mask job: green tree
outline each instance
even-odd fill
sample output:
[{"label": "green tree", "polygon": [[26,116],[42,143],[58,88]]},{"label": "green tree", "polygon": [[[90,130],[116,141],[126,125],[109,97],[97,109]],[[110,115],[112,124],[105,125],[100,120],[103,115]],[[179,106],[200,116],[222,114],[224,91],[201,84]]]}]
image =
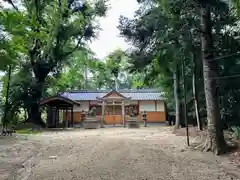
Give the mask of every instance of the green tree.
[{"label": "green tree", "polygon": [[[222,90],[219,93],[223,97],[232,91],[223,90],[221,85],[225,85],[226,81],[215,81],[218,77],[218,71],[224,69],[225,72],[233,68],[232,63],[238,62],[235,56],[235,62],[228,63],[227,58],[218,66],[213,54],[219,56],[223,56],[229,53],[230,49],[238,53],[233,44],[237,42],[233,30],[229,30],[234,26],[236,19],[230,12],[229,4],[219,1],[184,1],[180,0],[170,1],[148,1],[142,0],[140,9],[137,11],[134,19],[121,18],[119,27],[122,35],[135,46],[131,53],[135,69],[143,69],[147,76],[152,80],[152,84],[157,81],[161,82],[161,86],[167,85],[169,93],[166,94],[172,94],[173,90],[171,87],[174,83],[176,111],[177,118],[182,119],[178,112],[182,108],[180,104],[182,97],[182,93],[179,89],[182,79],[179,72],[182,60],[186,61],[185,73],[187,77],[187,101],[188,111],[192,109],[194,104],[192,100],[199,101],[195,107],[196,112],[201,112],[204,108],[206,99],[206,105],[208,125],[208,134],[205,149],[219,153],[224,152],[226,146],[223,135],[222,118],[220,118],[220,111],[218,106],[218,89]],[[224,117],[233,116],[226,113],[225,110],[230,108],[226,105],[222,105],[221,109],[225,113]],[[235,89],[236,85],[227,83],[229,87]],[[204,91],[197,87],[205,87]],[[203,97],[205,96],[205,100],[197,97]],[[237,100],[236,92],[234,90],[235,97]],[[240,67],[235,64],[235,68]],[[200,85],[204,82],[205,86]],[[208,15],[210,11],[212,16]],[[176,127],[180,124],[177,122]],[[201,116],[205,116],[204,112]]]},{"label": "green tree", "polygon": [[112,78],[111,73],[108,68],[106,63],[105,62],[101,60],[97,60],[94,65],[95,65],[91,72],[92,72],[93,76],[92,83],[93,81],[93,88],[96,89],[112,89],[114,86],[115,82]]},{"label": "green tree", "polygon": [[[134,64],[137,69],[146,69],[145,66],[148,65],[148,71],[151,71],[151,63],[153,63],[152,67],[159,63],[160,69],[156,70],[156,69],[150,74],[156,77],[158,76],[159,70],[163,72],[167,73],[174,77],[174,86],[176,117],[176,127],[179,127],[181,123],[183,126],[182,117],[182,108],[180,86],[180,76],[181,54],[185,53],[184,52],[182,47],[181,49],[182,41],[179,37],[184,37],[180,34],[182,33],[181,20],[178,16],[173,14],[169,17],[169,13],[165,13],[164,9],[160,6],[151,6],[143,11],[138,11],[137,18],[134,20],[129,20],[123,17],[120,20],[120,27],[122,34],[129,40],[136,44],[137,48],[132,58],[136,60]],[[154,58],[156,60],[154,64],[153,62]],[[170,22],[166,21],[171,18]]]},{"label": "green tree", "polygon": [[[28,1],[20,1],[21,5],[24,7],[22,11],[4,10],[1,20],[3,23],[5,31],[11,34],[12,38],[18,40],[17,45],[22,48],[22,53],[26,54],[28,61],[31,66],[31,70],[34,75],[30,88],[30,100],[31,104],[28,108],[29,117],[33,123],[44,125],[41,119],[41,114],[39,110],[39,102],[42,97],[44,88],[44,84],[49,74],[50,73],[55,71],[62,67],[61,64],[75,51],[81,47],[85,46],[84,42],[89,40],[93,37],[95,37],[95,30],[98,28],[92,24],[97,16],[105,16],[106,6],[104,1],[100,0],[95,3],[84,2],[76,0],[58,0],[50,1],[46,0],[42,1],[38,0],[32,0]],[[17,17],[18,25],[12,28],[12,24],[17,20],[11,17]]]},{"label": "green tree", "polygon": [[118,89],[119,87],[119,76],[121,65],[121,63],[124,57],[124,52],[121,50],[118,49],[108,55],[107,57],[106,64],[108,69],[113,76],[114,77],[115,85],[115,89]]},{"label": "green tree", "polygon": [[201,37],[202,56],[203,68],[203,72],[205,92],[207,112],[208,128],[208,138],[206,142],[205,148],[218,154],[226,152],[226,143],[224,138],[223,131],[222,123],[220,117],[220,113],[218,101],[218,94],[216,93],[217,89],[217,82],[216,78],[218,77],[218,72],[217,61],[214,61],[214,44],[212,36],[212,32],[213,26],[211,15],[211,8],[215,5],[217,6],[217,2],[214,4],[204,1],[199,1],[200,8],[200,12],[201,32],[202,30]]}]

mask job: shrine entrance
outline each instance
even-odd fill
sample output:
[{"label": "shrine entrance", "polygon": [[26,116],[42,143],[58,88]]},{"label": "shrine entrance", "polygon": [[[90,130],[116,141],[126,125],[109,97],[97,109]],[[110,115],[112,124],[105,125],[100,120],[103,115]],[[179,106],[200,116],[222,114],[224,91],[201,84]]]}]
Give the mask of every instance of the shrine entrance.
[{"label": "shrine entrance", "polygon": [[125,105],[127,105],[128,101],[128,100],[132,99],[130,97],[126,97],[119,93],[115,90],[114,90],[102,97],[97,97],[98,100],[102,108],[101,119],[101,123],[102,127],[104,123],[105,124],[120,125],[125,125]]},{"label": "shrine entrance", "polygon": [[104,120],[105,124],[114,124],[112,125],[119,124],[124,125],[124,121],[125,113],[122,108],[124,108],[122,104],[122,102],[110,101],[106,101],[108,102],[105,102],[104,116]]}]

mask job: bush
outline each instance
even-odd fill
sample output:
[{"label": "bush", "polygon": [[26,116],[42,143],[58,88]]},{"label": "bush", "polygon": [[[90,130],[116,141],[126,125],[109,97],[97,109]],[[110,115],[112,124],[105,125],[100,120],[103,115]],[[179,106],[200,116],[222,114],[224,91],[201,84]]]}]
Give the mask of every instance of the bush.
[{"label": "bush", "polygon": [[232,135],[235,139],[240,140],[240,126],[233,126],[231,127],[232,131]]}]

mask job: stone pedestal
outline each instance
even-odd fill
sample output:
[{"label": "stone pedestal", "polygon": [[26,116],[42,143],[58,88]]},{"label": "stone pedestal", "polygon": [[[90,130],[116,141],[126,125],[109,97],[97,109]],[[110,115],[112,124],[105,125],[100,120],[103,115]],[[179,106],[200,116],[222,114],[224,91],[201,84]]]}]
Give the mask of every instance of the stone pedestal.
[{"label": "stone pedestal", "polygon": [[83,127],[86,129],[96,129],[100,128],[100,124],[99,119],[98,121],[96,117],[87,117],[83,122]]},{"label": "stone pedestal", "polygon": [[140,128],[140,123],[137,118],[136,116],[136,118],[130,117],[130,118],[127,122],[127,127],[130,128]]}]

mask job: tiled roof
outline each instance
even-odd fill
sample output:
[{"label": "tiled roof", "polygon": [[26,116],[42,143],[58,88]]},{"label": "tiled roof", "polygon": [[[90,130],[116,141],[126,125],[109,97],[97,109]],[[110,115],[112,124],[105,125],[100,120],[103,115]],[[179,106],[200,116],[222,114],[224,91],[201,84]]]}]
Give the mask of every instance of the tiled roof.
[{"label": "tiled roof", "polygon": [[[159,90],[151,89],[135,89],[133,90],[118,90],[119,93],[126,97],[131,97],[131,100],[164,100],[163,93],[159,92]],[[82,90],[80,91],[72,91],[60,93],[62,97],[63,96],[66,97],[72,100],[78,101],[91,100],[96,100],[96,97],[102,97],[108,93],[110,92],[108,91],[94,91],[88,90],[90,91]]]}]

